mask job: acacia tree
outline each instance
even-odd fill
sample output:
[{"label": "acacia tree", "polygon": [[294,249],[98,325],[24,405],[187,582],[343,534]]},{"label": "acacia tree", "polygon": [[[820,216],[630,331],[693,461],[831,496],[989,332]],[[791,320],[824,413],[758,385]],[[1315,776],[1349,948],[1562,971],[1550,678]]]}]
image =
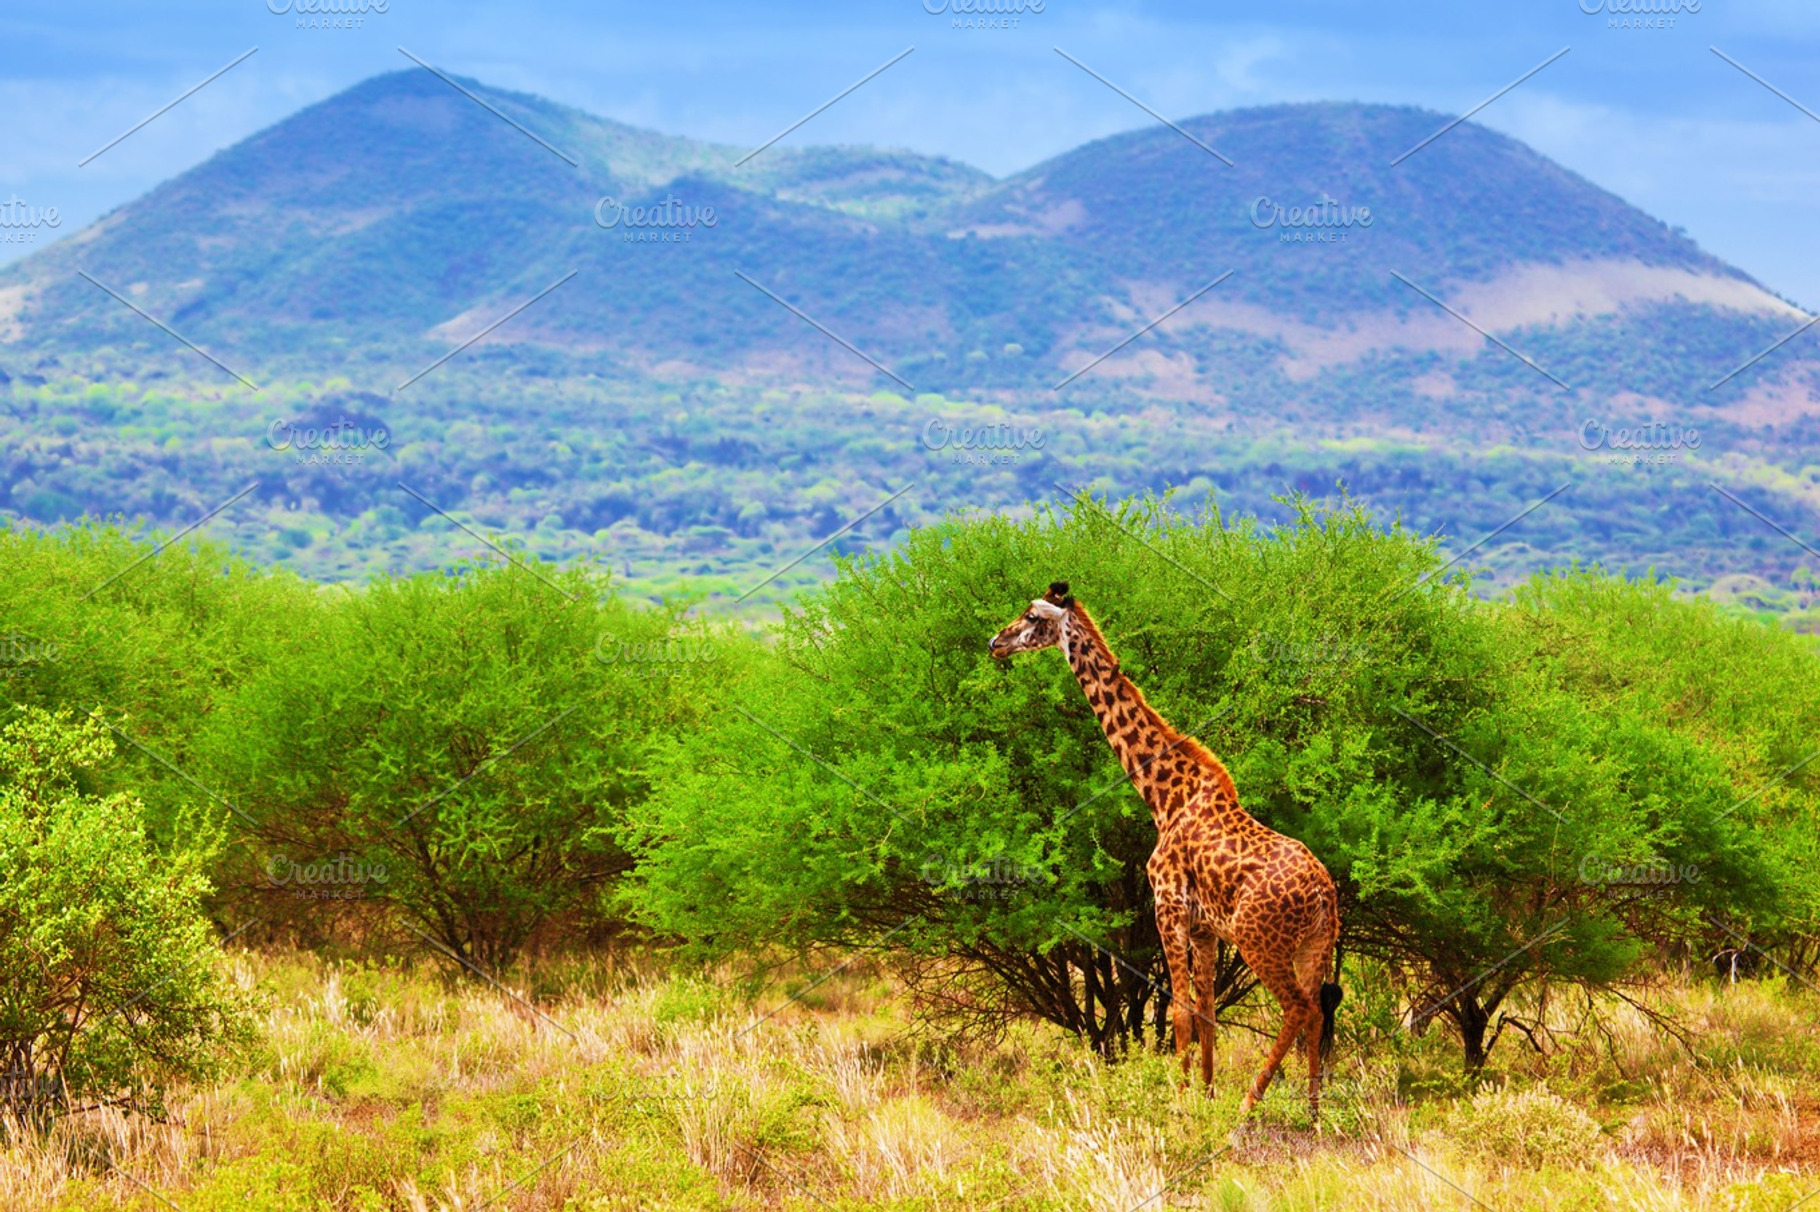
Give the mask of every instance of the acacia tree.
[{"label": "acacia tree", "polygon": [[0,732],[0,952],[0,1114],[38,1121],[87,1105],[118,1105],[158,1114],[169,1083],[212,1073],[226,1054],[251,1040],[249,1004],[219,972],[219,947],[200,904],[209,887],[202,871],[205,851],[196,847],[160,856],[148,838],[143,805],[126,793],[94,795],[83,787],[114,757],[112,743],[98,716],[75,722],[69,713],[24,707]]},{"label": "acacia tree", "polygon": [[[1468,1069],[1482,1066],[1506,1023],[1529,1027],[1501,1010],[1516,989],[1548,983],[1612,990],[1639,973],[1664,942],[1706,934],[1703,917],[1724,907],[1767,908],[1779,895],[1758,839],[1748,825],[1721,816],[1736,793],[1714,753],[1634,718],[1607,715],[1558,690],[1529,686],[1534,698],[1508,686],[1493,710],[1458,722],[1450,734],[1425,729],[1406,741],[1413,770],[1402,786],[1435,788],[1408,818],[1446,821],[1429,847],[1405,838],[1417,860],[1392,868],[1361,855],[1350,865],[1357,896],[1351,922],[1354,947],[1406,966],[1416,961],[1427,976],[1410,1001],[1416,1021],[1443,1015],[1456,1029]],[[1631,873],[1669,872],[1662,880]]]},{"label": "acacia tree", "polygon": [[[1820,942],[1820,885],[1800,875],[1820,865],[1820,771],[1814,762],[1814,737],[1820,733],[1820,689],[1815,638],[1726,613],[1709,601],[1679,596],[1668,583],[1626,581],[1571,568],[1520,585],[1503,620],[1540,679],[1602,716],[1627,718],[1664,740],[1663,767],[1670,776],[1712,779],[1716,767],[1728,785],[1714,813],[1696,815],[1696,831],[1716,825],[1748,828],[1758,857],[1752,862],[1774,894],[1712,903],[1688,895],[1707,882],[1701,843],[1680,845],[1678,866],[1666,848],[1627,865],[1606,855],[1602,866],[1628,894],[1639,931],[1665,953],[1702,964],[1717,950],[1736,947],[1746,938],[1777,953],[1778,960],[1795,970],[1812,969]],[[1698,907],[1704,930],[1660,932],[1663,909]],[[1665,748],[1674,741],[1697,746],[1699,757],[1687,760]],[[1665,781],[1661,792],[1680,794],[1674,783]]]},{"label": "acacia tree", "polygon": [[160,548],[149,535],[86,519],[51,531],[0,524],[0,637],[25,646],[25,660],[0,658],[0,689],[10,701],[52,709],[67,707],[83,715],[100,708],[119,747],[113,760],[89,773],[98,790],[125,792],[146,803],[148,827],[162,846],[181,848],[183,814],[204,797],[197,787],[199,724],[256,672],[323,653],[295,646],[317,596],[315,588],[284,570],[255,568],[220,545],[193,536]]},{"label": "acacia tree", "polygon": [[363,916],[426,934],[463,960],[505,966],[543,923],[565,917],[584,927],[606,889],[630,864],[614,835],[619,813],[644,792],[643,753],[651,734],[681,724],[697,687],[710,680],[725,654],[705,631],[682,624],[677,610],[634,609],[585,568],[535,570],[515,562],[389,579],[326,599],[292,636],[295,658],[270,666],[221,706],[203,741],[209,777],[233,799],[235,811],[223,824],[245,840],[237,873],[242,894],[293,907],[293,919]]},{"label": "acacia tree", "polygon": [[[1624,893],[1578,877],[1586,856],[1697,852],[1711,871],[1698,896],[1762,902],[1769,887],[1744,822],[1703,825],[1729,778],[1690,741],[1633,718],[1602,724],[1525,660],[1525,648],[1456,576],[1443,582],[1434,545],[1349,506],[1325,510],[1296,499],[1282,528],[1184,519],[1156,501],[1078,502],[1066,515],[955,518],[912,533],[889,556],[851,561],[778,630],[774,661],[754,663],[710,728],[668,741],[651,797],[632,811],[626,844],[639,857],[629,900],[648,923],[720,949],[766,942],[890,946],[937,1008],[985,1019],[1036,1013],[1115,1053],[1161,1017],[1168,976],[1157,946],[1144,864],[1155,841],[1148,810],[1128,786],[1066,664],[1052,654],[993,663],[984,641],[1051,580],[1068,579],[1154,707],[1227,761],[1249,812],[1308,843],[1342,884],[1345,951],[1378,955],[1423,973],[1422,986],[1456,994],[1438,1008],[1459,1026],[1467,1064],[1483,1063],[1488,1018],[1519,984],[1550,979],[1604,987],[1636,969],[1642,941]],[[1226,956],[1224,1001],[1243,996],[1243,971]],[[1656,926],[1693,920],[1691,902],[1654,915]]]}]

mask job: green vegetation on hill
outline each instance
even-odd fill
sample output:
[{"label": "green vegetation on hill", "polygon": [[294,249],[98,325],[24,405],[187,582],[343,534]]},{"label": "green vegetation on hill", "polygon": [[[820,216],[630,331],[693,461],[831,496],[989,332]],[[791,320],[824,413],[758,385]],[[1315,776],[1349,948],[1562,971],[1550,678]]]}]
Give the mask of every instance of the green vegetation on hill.
[{"label": "green vegetation on hill", "polygon": [[[572,168],[424,71],[375,77],[227,150],[110,216],[89,240],[60,243],[0,272],[0,285],[30,288],[20,321],[25,349],[87,348],[150,337],[139,319],[73,272],[90,272],[226,359],[266,372],[320,373],[325,359],[381,349],[410,370],[437,355],[431,330],[474,307],[498,312],[574,269],[579,280],[540,305],[519,330],[568,349],[606,350],[643,366],[669,358],[722,367],[768,351],[822,353],[824,339],[735,277],[744,271],[933,391],[975,384],[969,354],[1021,344],[1030,371],[1008,382],[1046,387],[1083,321],[1131,329],[1111,307],[1136,282],[1182,292],[1233,269],[1222,294],[1328,329],[1365,312],[1422,304],[1390,275],[1395,270],[1434,287],[1488,279],[1513,266],[1614,258],[1735,276],[1684,236],[1509,139],[1469,122],[1394,169],[1387,161],[1432,131],[1440,116],[1413,108],[1334,104],[1280,106],[1193,119],[1185,128],[1236,158],[1229,170],[1161,128],[1101,139],[1002,182],[948,161],[869,148],[771,148],[741,167],[739,151],[636,130],[534,98],[470,86],[582,162]],[[1287,247],[1252,218],[1257,200],[1310,208],[1324,196],[1371,214],[1333,247]],[[629,209],[673,199],[695,216],[712,206],[714,224],[631,233],[687,235],[687,243],[628,246]]]},{"label": "green vegetation on hill", "polygon": [[[743,151],[664,136],[475,84],[490,100],[582,161],[572,168],[422,70],[370,79],[182,174],[85,232],[0,271],[20,302],[0,362],[0,517],[33,522],[124,516],[171,534],[253,484],[209,529],[251,557],[330,580],[447,566],[481,544],[414,494],[481,533],[511,536],[537,557],[602,559],[651,596],[692,584],[732,599],[907,485],[915,489],[834,542],[853,551],[959,507],[1004,510],[1089,482],[1112,492],[1218,489],[1226,513],[1278,519],[1272,494],[1346,488],[1462,552],[1570,479],[1573,489],[1477,555],[1503,585],[1557,561],[1654,568],[1696,587],[1745,574],[1788,589],[1806,553],[1705,486],[1712,479],[1797,536],[1820,521],[1811,419],[1747,423],[1728,408],[1754,389],[1812,380],[1797,343],[1712,390],[1709,385],[1786,333],[1783,318],[1673,301],[1506,335],[1573,389],[1565,391],[1492,344],[1455,356],[1372,343],[1353,359],[1306,366],[1293,339],[1175,320],[1134,343],[1150,374],[1097,369],[1057,390],[1057,381],[1180,294],[1232,268],[1210,300],[1244,303],[1337,337],[1366,319],[1433,313],[1391,270],[1443,291],[1516,268],[1608,258],[1738,278],[1675,231],[1508,139],[1467,123],[1396,168],[1388,161],[1433,129],[1436,116],[1402,106],[1281,106],[1195,118],[1187,128],[1237,159],[1229,170],[1165,130],[1107,137],[1000,183],[949,161],[861,147],[773,147],[739,167]],[[1257,197],[1299,205],[1326,194],[1375,217],[1335,247],[1286,247],[1249,217]],[[1664,417],[1703,438],[1658,466],[1619,466],[1579,444],[1588,420],[1617,429]],[[342,421],[390,439],[356,459],[308,459],[268,442],[274,424],[329,427]],[[632,244],[594,218],[605,197],[617,218],[670,199],[700,219],[684,244]],[[79,277],[89,272],[259,384],[254,394]],[[575,276],[492,337],[399,389],[463,338],[573,270]],[[893,383],[742,280],[744,272],[916,384]],[[1021,449],[930,447],[930,439],[1000,425],[1036,440]],[[751,599],[766,609],[827,574],[815,556]]]},{"label": "green vegetation on hill", "polygon": [[[1463,552],[1567,480],[1576,488],[1477,553],[1503,584],[1563,560],[1658,569],[1695,588],[1743,574],[1785,590],[1806,553],[1705,486],[1713,480],[1797,536],[1820,523],[1811,417],[1748,419],[1733,406],[1763,388],[1812,393],[1813,369],[1797,341],[1712,390],[1709,385],[1787,333],[1786,318],[1670,299],[1503,334],[1573,388],[1567,391],[1488,342],[1458,355],[1412,350],[1379,336],[1339,360],[1194,309],[1144,335],[1117,358],[1058,389],[1057,382],[1191,289],[1234,270],[1208,298],[1340,340],[1375,322],[1446,316],[1390,275],[1397,271],[1441,293],[1527,267],[1619,260],[1749,283],[1666,226],[1509,139],[1468,123],[1394,168],[1388,162],[1435,128],[1438,116],[1403,107],[1288,105],[1194,118],[1186,127],[1236,159],[1230,170],[1163,129],[1101,139],[1003,182],[941,159],[866,148],[729,149],[642,131],[523,95],[472,87],[582,162],[570,166],[424,71],[376,77],[226,150],[71,238],[0,271],[0,293],[17,302],[0,355],[0,516],[34,523],[119,515],[170,534],[251,484],[255,489],[209,525],[246,555],[330,580],[444,566],[484,548],[412,492],[484,534],[511,535],[539,558],[598,557],[654,595],[692,584],[732,599],[910,482],[916,489],[836,542],[851,551],[957,508],[1007,509],[1086,482],[1117,493],[1216,487],[1227,512],[1275,520],[1274,493],[1348,490]],[[1257,197],[1304,205],[1324,194],[1374,215],[1336,246],[1289,247],[1250,218]],[[1664,418],[1702,439],[1657,467],[1618,466],[1579,442],[1587,421],[1620,429]],[[340,420],[390,437],[357,462],[308,460],[267,444],[272,425],[332,426]],[[619,216],[672,199],[700,220],[685,243],[633,243],[595,221],[604,198]],[[931,422],[962,429],[1007,425],[1044,439],[1006,463],[992,449],[927,448]],[[254,394],[82,278],[87,272],[261,385]],[[489,338],[400,389],[472,333],[573,271],[575,276]],[[916,385],[893,383],[737,275],[746,274]],[[768,608],[830,567],[817,556],[752,600]]]},{"label": "green vegetation on hill", "polygon": [[[1069,398],[999,405],[992,396],[740,387],[697,378],[665,391],[624,375],[531,380],[486,357],[393,397],[362,390],[348,378],[271,381],[251,408],[238,389],[67,374],[0,387],[0,511],[29,526],[114,514],[170,535],[252,487],[202,528],[248,558],[320,579],[358,581],[389,572],[447,567],[487,552],[483,538],[520,543],[531,559],[592,558],[613,569],[627,590],[650,598],[692,589],[730,603],[825,539],[836,552],[878,548],[911,524],[959,509],[1012,510],[1077,489],[1216,491],[1227,515],[1282,519],[1273,497],[1289,490],[1324,497],[1343,487],[1508,586],[1536,569],[1576,561],[1672,576],[1693,590],[1746,573],[1785,595],[1812,556],[1709,486],[1712,481],[1799,537],[1820,517],[1820,466],[1785,467],[1740,429],[1707,428],[1699,451],[1671,451],[1674,462],[1638,465],[1580,445],[1581,416],[1561,409],[1545,443],[1515,444],[1484,433],[1453,440],[1367,435],[1323,441],[1297,425],[1235,425],[1130,399],[1094,404]],[[826,552],[799,561],[743,604],[770,609],[833,569]],[[297,431],[385,432],[384,446],[298,449]],[[1795,600],[1771,596],[1758,609],[1796,608]],[[1572,486],[1512,525],[1511,521],[1567,483]]]}]

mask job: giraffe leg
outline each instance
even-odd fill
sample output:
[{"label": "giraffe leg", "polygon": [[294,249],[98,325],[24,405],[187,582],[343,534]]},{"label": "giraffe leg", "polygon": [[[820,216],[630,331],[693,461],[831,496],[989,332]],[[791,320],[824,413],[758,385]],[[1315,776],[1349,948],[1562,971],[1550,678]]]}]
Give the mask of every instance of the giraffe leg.
[{"label": "giraffe leg", "polygon": [[1303,1044],[1309,1068],[1309,1090],[1311,1125],[1318,1129],[1319,1123],[1320,1096],[1322,1076],[1322,1059],[1320,1053],[1321,1027],[1321,1015],[1317,1003],[1316,1013],[1305,1028],[1303,1034]]},{"label": "giraffe leg", "polygon": [[1247,1114],[1264,1095],[1283,1060],[1305,1028],[1318,1043],[1320,1016],[1318,999],[1303,988],[1298,981],[1291,957],[1278,954],[1258,954],[1260,948],[1240,941],[1240,950],[1247,963],[1284,1010],[1283,1025],[1264,1068],[1241,1103],[1241,1114]]},{"label": "giraffe leg", "polygon": [[1208,1093],[1212,1092],[1213,1058],[1217,1021],[1217,1007],[1215,999],[1215,962],[1217,958],[1217,941],[1212,935],[1193,939],[1193,963],[1195,992],[1194,1027],[1200,1041],[1200,1058],[1201,1080]]},{"label": "giraffe leg", "polygon": [[1296,968],[1297,983],[1314,1005],[1314,1013],[1310,1015],[1304,1028],[1302,1040],[1308,1065],[1311,1127],[1319,1128],[1320,1096],[1323,1074],[1322,1042],[1327,1011],[1322,1008],[1321,992],[1331,964],[1333,941],[1329,937],[1318,937],[1309,940],[1298,953]]},{"label": "giraffe leg", "polygon": [[[1247,1114],[1262,1098],[1284,1059],[1303,1030],[1311,1011],[1293,997],[1284,1006],[1284,1024],[1263,1069],[1242,1101],[1240,1111],[1242,1115]],[[1311,1012],[1318,1015],[1318,1008]]]},{"label": "giraffe leg", "polygon": [[1195,1023],[1190,1005],[1192,987],[1189,957],[1189,944],[1186,915],[1180,907],[1161,894],[1157,896],[1156,919],[1170,977],[1171,989],[1170,1013],[1176,1050],[1182,1072],[1181,1087],[1187,1086]]}]

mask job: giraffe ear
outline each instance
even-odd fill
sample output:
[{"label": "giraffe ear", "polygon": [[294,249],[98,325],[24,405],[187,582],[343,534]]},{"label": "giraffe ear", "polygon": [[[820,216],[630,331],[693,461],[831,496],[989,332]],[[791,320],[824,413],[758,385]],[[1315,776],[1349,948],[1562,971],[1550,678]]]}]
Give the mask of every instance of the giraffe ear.
[{"label": "giraffe ear", "polygon": [[1064,608],[1071,607],[1073,603],[1069,590],[1069,583],[1062,581],[1052,582],[1045,599],[1053,604]]}]

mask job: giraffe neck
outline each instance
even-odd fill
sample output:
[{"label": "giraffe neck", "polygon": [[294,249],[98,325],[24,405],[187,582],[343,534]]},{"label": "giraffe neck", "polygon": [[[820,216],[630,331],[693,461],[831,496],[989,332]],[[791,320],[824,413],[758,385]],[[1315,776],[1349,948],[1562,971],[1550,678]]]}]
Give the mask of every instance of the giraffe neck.
[{"label": "giraffe neck", "polygon": [[[1068,660],[1117,758],[1150,808],[1160,833],[1189,805],[1191,780],[1211,777],[1225,789],[1223,797],[1217,790],[1212,800],[1237,810],[1237,800],[1225,771],[1214,762],[1217,774],[1204,769],[1189,747],[1200,748],[1172,728],[1146,701],[1133,682],[1120,670],[1119,663],[1082,607],[1076,602],[1065,621],[1064,648]],[[1186,771],[1188,778],[1171,778]]]}]

